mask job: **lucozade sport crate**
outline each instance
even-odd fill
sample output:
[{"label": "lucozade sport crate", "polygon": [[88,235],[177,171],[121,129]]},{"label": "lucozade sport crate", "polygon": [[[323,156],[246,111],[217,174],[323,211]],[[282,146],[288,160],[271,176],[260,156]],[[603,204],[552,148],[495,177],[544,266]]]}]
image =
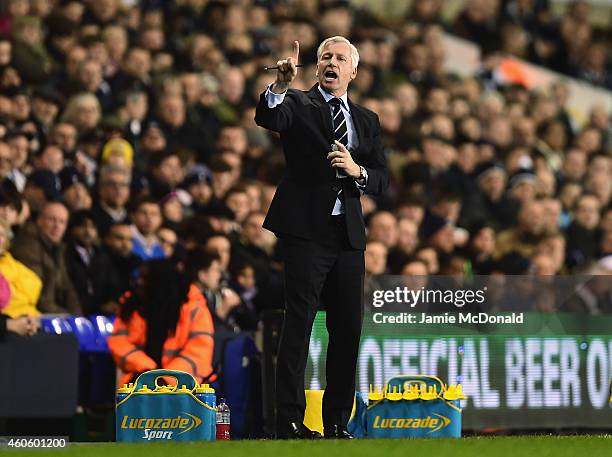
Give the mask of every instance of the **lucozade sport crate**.
[{"label": "lucozade sport crate", "polygon": [[413,375],[396,376],[389,380],[383,391],[371,391],[369,397],[369,403],[366,413],[367,438],[448,437],[453,437],[457,438],[461,436],[461,410],[459,400],[465,398],[461,390],[461,386],[447,386],[438,378],[433,376]]},{"label": "lucozade sport crate", "polygon": [[[116,409],[116,440],[122,442],[187,441],[198,441],[215,440],[216,414],[214,390],[205,385],[200,386],[192,375],[181,371],[161,370],[151,370],[140,375],[133,386],[125,386],[118,389]],[[160,385],[160,379],[176,379],[176,385]]]}]

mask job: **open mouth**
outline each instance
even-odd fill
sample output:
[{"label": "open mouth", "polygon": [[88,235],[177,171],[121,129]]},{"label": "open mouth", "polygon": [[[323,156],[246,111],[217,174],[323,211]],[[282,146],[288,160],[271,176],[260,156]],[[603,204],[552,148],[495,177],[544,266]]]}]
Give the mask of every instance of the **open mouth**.
[{"label": "open mouth", "polygon": [[328,82],[334,81],[338,79],[338,74],[333,70],[326,70],[324,74],[325,80]]}]

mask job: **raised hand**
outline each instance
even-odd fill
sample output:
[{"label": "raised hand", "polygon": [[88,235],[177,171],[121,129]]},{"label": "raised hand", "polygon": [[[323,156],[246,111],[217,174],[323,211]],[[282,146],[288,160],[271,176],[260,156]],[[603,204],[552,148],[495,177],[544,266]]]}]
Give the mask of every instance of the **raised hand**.
[{"label": "raised hand", "polygon": [[299,42],[294,40],[293,55],[277,62],[278,69],[277,70],[276,81],[271,90],[276,93],[281,93],[286,91],[291,83],[297,75],[297,67],[299,56]]}]

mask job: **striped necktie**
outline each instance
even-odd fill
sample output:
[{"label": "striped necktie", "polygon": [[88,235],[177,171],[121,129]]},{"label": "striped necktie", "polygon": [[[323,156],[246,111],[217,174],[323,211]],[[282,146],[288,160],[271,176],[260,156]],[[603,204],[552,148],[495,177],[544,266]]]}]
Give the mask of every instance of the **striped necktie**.
[{"label": "striped necktie", "polygon": [[341,100],[336,97],[328,100],[332,107],[332,112],[334,135],[334,139],[346,146],[348,145],[348,129],[346,123],[346,119],[342,111],[341,106]]}]

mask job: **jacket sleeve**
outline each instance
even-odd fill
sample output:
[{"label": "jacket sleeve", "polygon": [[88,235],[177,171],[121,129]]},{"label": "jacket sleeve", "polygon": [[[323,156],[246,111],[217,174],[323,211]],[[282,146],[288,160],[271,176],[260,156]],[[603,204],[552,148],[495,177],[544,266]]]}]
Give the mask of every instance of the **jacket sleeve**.
[{"label": "jacket sleeve", "polygon": [[266,92],[262,93],[256,108],[255,120],[256,124],[267,129],[280,133],[289,129],[293,123],[294,115],[296,104],[292,90],[288,89],[283,101],[274,108],[269,108],[266,96]]},{"label": "jacket sleeve", "polygon": [[108,345],[113,358],[117,366],[123,371],[127,373],[139,373],[157,368],[155,361],[148,356],[144,351],[142,346],[136,345],[131,342],[129,338],[129,329],[121,318],[118,315],[114,324],[113,334],[108,337]]},{"label": "jacket sleeve", "polygon": [[19,274],[19,281],[21,281],[23,285],[20,289],[26,294],[28,303],[32,308],[36,308],[40,298],[43,285],[39,276],[24,264],[16,261]]},{"label": "jacket sleeve", "polygon": [[18,237],[14,243],[11,250],[14,258],[26,265],[30,269],[35,272],[39,278],[43,278],[43,265],[41,257],[41,254],[38,243],[29,237]]},{"label": "jacket sleeve", "polygon": [[364,163],[359,164],[366,169],[368,177],[366,186],[362,189],[365,194],[376,195],[381,195],[387,190],[389,183],[389,175],[384,150],[384,146],[381,139],[381,130],[378,116],[374,113],[373,122],[374,135],[373,138],[372,153],[368,156],[368,160]]},{"label": "jacket sleeve", "polygon": [[0,314],[0,342],[4,341],[6,333],[8,316]]},{"label": "jacket sleeve", "polygon": [[186,310],[189,314],[190,328],[187,342],[180,351],[164,368],[172,370],[179,370],[188,372],[192,374],[197,378],[207,379],[213,374],[213,369],[212,365],[214,345],[214,330],[212,317],[204,300],[197,300],[195,305]]}]

